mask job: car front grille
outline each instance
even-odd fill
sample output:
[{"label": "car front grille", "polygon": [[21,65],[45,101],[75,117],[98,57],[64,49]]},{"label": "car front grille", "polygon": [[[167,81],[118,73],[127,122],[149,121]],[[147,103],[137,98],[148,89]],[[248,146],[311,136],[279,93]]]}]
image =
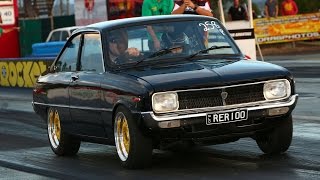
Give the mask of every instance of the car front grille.
[{"label": "car front grille", "polygon": [[[233,105],[256,102],[265,100],[263,93],[263,87],[264,83],[260,83],[258,84],[249,84],[237,86],[231,86],[211,89],[183,91],[178,92],[179,102],[179,110],[190,109],[210,107]],[[224,99],[223,95],[226,95]]]}]

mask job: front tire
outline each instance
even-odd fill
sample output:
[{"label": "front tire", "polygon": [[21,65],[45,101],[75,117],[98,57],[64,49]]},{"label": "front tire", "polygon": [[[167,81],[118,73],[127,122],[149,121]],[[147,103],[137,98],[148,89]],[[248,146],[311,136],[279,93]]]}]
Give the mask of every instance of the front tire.
[{"label": "front tire", "polygon": [[279,154],[284,152],[287,151],[290,145],[292,140],[293,128],[292,119],[292,115],[290,115],[290,116],[283,120],[279,120],[283,122],[281,122],[270,132],[266,134],[262,134],[258,135],[256,141],[259,147],[264,153],[269,154]]},{"label": "front tire", "polygon": [[123,106],[118,107],[114,117],[114,133],[115,141],[117,152],[121,162],[122,166],[129,169],[134,169],[143,168],[151,166],[152,158],[152,142],[151,138],[144,136],[138,127],[137,119],[133,119],[132,114]]},{"label": "front tire", "polygon": [[55,108],[49,108],[47,116],[47,123],[48,137],[51,148],[54,153],[59,156],[71,156],[76,154],[79,150],[81,141],[69,135],[65,132],[64,131],[63,126],[61,126],[60,116],[58,110]]}]

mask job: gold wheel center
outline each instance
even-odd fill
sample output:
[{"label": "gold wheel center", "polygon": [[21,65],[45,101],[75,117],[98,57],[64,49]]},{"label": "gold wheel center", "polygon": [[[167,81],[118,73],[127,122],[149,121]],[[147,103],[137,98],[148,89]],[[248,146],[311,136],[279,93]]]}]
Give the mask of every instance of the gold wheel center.
[{"label": "gold wheel center", "polygon": [[128,126],[127,121],[125,118],[123,121],[122,129],[122,133],[123,141],[125,148],[127,152],[128,153],[129,153],[130,141],[129,130]]},{"label": "gold wheel center", "polygon": [[58,112],[56,110],[54,118],[54,130],[56,137],[58,140],[59,141],[60,141],[61,129],[60,124],[60,120]]}]

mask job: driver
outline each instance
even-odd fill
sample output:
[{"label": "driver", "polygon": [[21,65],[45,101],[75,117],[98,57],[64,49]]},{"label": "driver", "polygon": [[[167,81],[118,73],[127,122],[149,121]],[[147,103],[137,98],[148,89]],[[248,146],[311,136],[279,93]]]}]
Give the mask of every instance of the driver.
[{"label": "driver", "polygon": [[108,39],[109,47],[109,56],[112,62],[113,62],[116,64],[123,64],[127,62],[128,62],[131,57],[136,57],[140,56],[140,52],[137,48],[133,47],[128,48],[128,36],[126,31],[122,29],[123,30],[116,30],[110,33],[110,35]]}]

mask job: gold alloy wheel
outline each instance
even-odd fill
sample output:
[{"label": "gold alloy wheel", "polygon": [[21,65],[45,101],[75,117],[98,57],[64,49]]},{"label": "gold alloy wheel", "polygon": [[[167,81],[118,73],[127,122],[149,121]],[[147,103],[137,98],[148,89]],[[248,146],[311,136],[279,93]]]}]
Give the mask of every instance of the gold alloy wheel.
[{"label": "gold alloy wheel", "polygon": [[48,119],[48,131],[49,139],[51,143],[51,145],[55,148],[57,148],[59,146],[61,133],[60,119],[59,114],[57,110],[53,111],[54,110],[50,110],[49,116]]},{"label": "gold alloy wheel", "polygon": [[129,131],[128,122],[125,116],[122,112],[118,112],[115,119],[114,132],[115,140],[117,151],[119,156],[122,161],[126,161],[127,160],[130,148],[130,136]]}]

